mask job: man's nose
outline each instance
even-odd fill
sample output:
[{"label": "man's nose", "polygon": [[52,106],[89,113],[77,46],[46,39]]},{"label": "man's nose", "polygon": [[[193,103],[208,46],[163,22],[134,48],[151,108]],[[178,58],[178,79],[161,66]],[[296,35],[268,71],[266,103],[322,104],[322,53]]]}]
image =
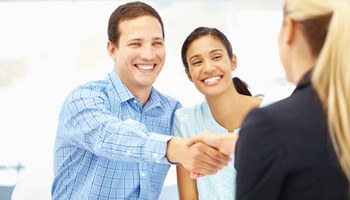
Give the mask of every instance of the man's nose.
[{"label": "man's nose", "polygon": [[155,49],[151,46],[153,45],[144,45],[143,49],[142,47],[141,55],[140,55],[142,59],[149,60],[151,60],[155,58]]}]

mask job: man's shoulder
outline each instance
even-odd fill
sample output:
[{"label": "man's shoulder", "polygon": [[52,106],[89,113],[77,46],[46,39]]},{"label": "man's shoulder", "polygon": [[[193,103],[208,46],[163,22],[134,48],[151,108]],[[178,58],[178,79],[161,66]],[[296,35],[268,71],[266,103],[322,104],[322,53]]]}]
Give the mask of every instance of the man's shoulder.
[{"label": "man's shoulder", "polygon": [[170,108],[176,107],[176,109],[181,108],[182,106],[180,102],[173,97],[172,97],[169,95],[162,93],[155,89],[154,90],[157,94],[157,95],[159,98],[160,102],[163,107],[172,107]]},{"label": "man's shoulder", "polygon": [[98,96],[101,97],[105,96],[107,93],[105,92],[107,88],[108,84],[108,81],[106,80],[95,80],[91,81],[88,81],[81,84],[77,86],[70,91],[67,96],[67,99],[78,99],[88,97]]}]

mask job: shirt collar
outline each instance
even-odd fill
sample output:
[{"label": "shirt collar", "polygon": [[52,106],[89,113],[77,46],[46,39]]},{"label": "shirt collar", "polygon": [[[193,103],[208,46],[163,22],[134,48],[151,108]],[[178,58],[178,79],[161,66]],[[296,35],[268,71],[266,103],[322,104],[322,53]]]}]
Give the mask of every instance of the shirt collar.
[{"label": "shirt collar", "polygon": [[[124,102],[134,98],[134,97],[125,85],[121,80],[114,70],[112,70],[112,71],[109,75],[109,77],[112,83],[113,89],[112,91],[114,96],[118,97],[117,98],[120,102]],[[110,89],[109,91],[111,91]]]},{"label": "shirt collar", "polygon": [[153,87],[152,88],[151,93],[148,101],[147,102],[145,106],[145,108],[152,109],[150,108],[160,107],[161,105],[161,100],[159,92]]},{"label": "shirt collar", "polygon": [[[128,101],[132,99],[136,99],[133,95],[125,85],[114,70],[112,70],[112,71],[109,75],[111,81],[114,89],[113,90],[113,95],[116,96],[121,103],[124,102]],[[153,86],[152,88],[149,100],[147,102],[144,108],[150,109],[161,106],[161,101],[160,94]]]},{"label": "shirt collar", "polygon": [[311,84],[311,78],[313,70],[311,70],[307,72],[301,79],[297,85],[297,88],[302,88],[307,86]]}]

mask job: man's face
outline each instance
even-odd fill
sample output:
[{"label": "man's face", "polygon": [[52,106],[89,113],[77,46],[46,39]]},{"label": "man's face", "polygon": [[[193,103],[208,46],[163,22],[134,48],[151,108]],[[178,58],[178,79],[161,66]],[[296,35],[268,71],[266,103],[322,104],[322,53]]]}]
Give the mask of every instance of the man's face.
[{"label": "man's face", "polygon": [[161,25],[157,19],[151,16],[144,16],[133,19],[120,22],[120,35],[118,48],[113,44],[109,43],[109,52],[115,62],[115,71],[129,90],[134,91],[150,88],[156,79],[164,64],[165,54],[164,39],[162,35],[162,30]]}]

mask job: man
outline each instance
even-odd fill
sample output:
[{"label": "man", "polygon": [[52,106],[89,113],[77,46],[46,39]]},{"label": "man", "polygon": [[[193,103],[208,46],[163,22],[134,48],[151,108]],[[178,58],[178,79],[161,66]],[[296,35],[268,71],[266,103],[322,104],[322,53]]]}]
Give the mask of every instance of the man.
[{"label": "man", "polygon": [[197,143],[191,146],[185,146],[183,139],[172,137],[173,112],[181,106],[179,102],[158,92],[152,86],[163,66],[165,57],[164,36],[163,23],[158,13],[147,4],[139,2],[132,2],[120,6],[111,14],[108,26],[108,51],[115,63],[114,70],[103,80],[87,83],[73,90],[64,102],[60,116],[56,138],[54,164],[54,179],[52,189],[52,199],[158,199],[165,178],[171,163],[180,163],[190,171],[202,174],[213,174],[228,163],[229,157],[212,148],[201,143]]}]

